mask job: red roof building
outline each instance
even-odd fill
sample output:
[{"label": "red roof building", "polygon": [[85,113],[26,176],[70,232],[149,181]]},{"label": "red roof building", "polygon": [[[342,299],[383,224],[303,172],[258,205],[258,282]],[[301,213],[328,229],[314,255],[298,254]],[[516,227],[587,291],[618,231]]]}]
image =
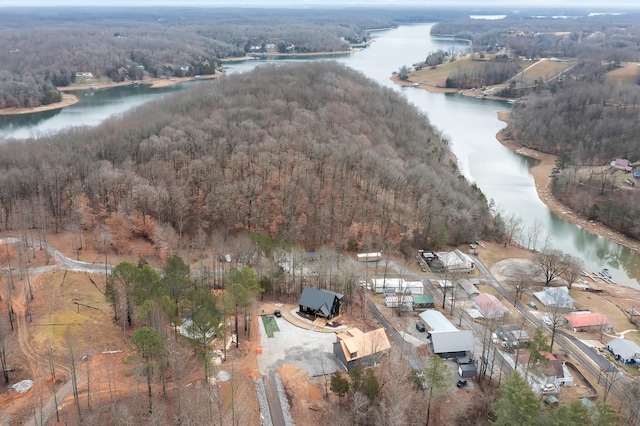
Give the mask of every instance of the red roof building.
[{"label": "red roof building", "polygon": [[564,316],[570,326],[574,332],[583,331],[602,331],[607,332],[612,328],[609,320],[607,316],[601,313],[581,312],[575,312],[577,313],[568,314]]}]

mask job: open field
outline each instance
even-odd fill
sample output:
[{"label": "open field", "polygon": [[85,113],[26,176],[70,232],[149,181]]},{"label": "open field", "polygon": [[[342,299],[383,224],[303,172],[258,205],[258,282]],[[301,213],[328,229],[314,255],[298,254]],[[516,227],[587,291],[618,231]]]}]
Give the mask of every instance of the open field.
[{"label": "open field", "polygon": [[516,79],[517,83],[520,85],[529,86],[534,84],[535,80],[542,78],[545,81],[549,80],[574,65],[574,62],[562,62],[552,61],[546,58],[532,64],[524,62],[524,64],[530,64],[530,66],[523,71]]},{"label": "open field", "polygon": [[630,62],[625,64],[621,67],[609,72],[605,75],[605,79],[610,82],[615,83],[619,85],[632,85],[636,83],[640,77],[640,64],[636,62]]},{"label": "open field", "polygon": [[439,65],[434,69],[426,67],[421,70],[417,71],[411,73],[411,81],[431,86],[440,87],[445,87],[445,84],[447,77],[457,71],[472,71],[480,68],[484,65],[484,61],[472,61],[469,56]]}]

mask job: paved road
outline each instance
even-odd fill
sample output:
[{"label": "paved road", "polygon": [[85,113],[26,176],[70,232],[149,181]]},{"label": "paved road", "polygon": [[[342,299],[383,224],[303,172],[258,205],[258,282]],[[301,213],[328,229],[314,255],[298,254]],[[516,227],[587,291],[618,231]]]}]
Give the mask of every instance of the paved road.
[{"label": "paved road", "polygon": [[286,425],[277,387],[273,374],[275,373],[261,376],[265,387],[265,391],[269,408],[271,420],[273,426],[286,426]]},{"label": "paved road", "polygon": [[374,316],[383,326],[392,337],[396,343],[403,349],[403,354],[407,354],[407,358],[412,369],[417,370],[423,370],[426,366],[425,360],[419,355],[414,345],[409,343],[405,344],[403,337],[387,320],[380,312],[377,308],[374,303],[367,298],[367,307]]},{"label": "paved road", "polygon": [[[579,340],[574,336],[561,330],[556,330],[556,337],[555,342],[577,360],[576,365],[585,369],[595,378],[600,376],[600,370],[609,371],[613,368],[615,372],[612,374],[617,374],[617,368],[599,353]],[[520,314],[536,327],[542,327],[543,330],[550,332],[541,322],[527,307],[515,299],[495,278],[480,260],[476,258],[476,266],[483,274],[488,283],[508,301],[514,306]],[[627,378],[621,378],[611,387],[611,392],[619,398],[623,395],[621,387],[627,382]]]}]

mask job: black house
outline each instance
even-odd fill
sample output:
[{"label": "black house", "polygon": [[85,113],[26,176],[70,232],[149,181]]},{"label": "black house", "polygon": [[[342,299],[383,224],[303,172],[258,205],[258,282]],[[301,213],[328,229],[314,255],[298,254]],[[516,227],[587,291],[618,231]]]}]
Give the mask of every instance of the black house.
[{"label": "black house", "polygon": [[299,300],[299,311],[305,313],[326,318],[327,319],[331,319],[338,315],[344,295],[326,290],[319,290],[308,287],[305,286]]}]

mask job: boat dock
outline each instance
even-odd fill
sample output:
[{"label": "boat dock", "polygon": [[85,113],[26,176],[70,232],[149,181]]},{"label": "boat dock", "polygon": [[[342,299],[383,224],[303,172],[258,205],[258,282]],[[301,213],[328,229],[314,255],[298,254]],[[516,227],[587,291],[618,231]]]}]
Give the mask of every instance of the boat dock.
[{"label": "boat dock", "polygon": [[613,279],[605,275],[601,272],[594,272],[582,271],[582,276],[586,277],[590,279],[594,282],[599,282],[596,280],[601,280],[607,283],[616,284],[617,284]]}]

